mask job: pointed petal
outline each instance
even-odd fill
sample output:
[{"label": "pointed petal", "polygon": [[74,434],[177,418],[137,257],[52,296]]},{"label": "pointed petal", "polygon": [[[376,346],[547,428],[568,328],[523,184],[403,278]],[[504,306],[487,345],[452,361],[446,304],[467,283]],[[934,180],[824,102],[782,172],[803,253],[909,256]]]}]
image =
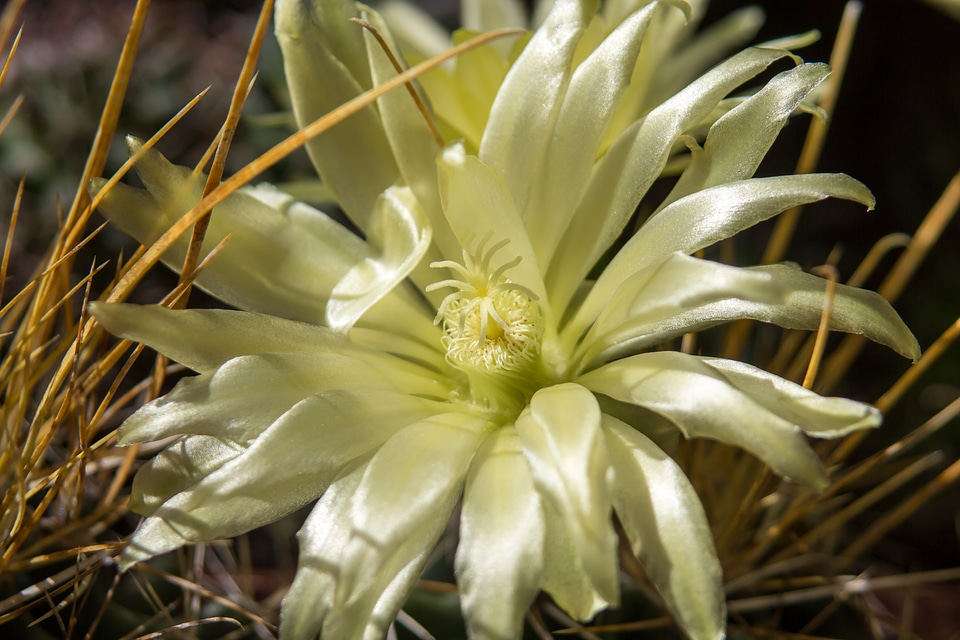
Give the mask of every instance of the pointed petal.
[{"label": "pointed petal", "polygon": [[540,589],[543,566],[544,523],[539,494],[536,490],[515,429],[504,427],[490,435],[477,453],[467,478],[460,523],[460,541],[457,549],[455,566],[463,611],[469,637],[475,640],[512,640],[522,636],[523,616]]},{"label": "pointed petal", "polygon": [[576,68],[562,102],[555,127],[560,134],[552,136],[541,174],[550,178],[534,181],[531,202],[526,211],[526,226],[534,242],[539,264],[548,265],[590,174],[599,146],[622,92],[629,84],[634,64],[646,29],[657,6],[655,2],[646,5],[627,18]]},{"label": "pointed petal", "polygon": [[699,328],[698,324],[712,318],[705,313],[711,311],[727,313],[731,319],[740,317],[741,306],[752,308],[762,303],[769,305],[786,302],[787,292],[772,275],[752,270],[733,267],[674,253],[628,277],[604,309],[583,340],[576,357],[581,360],[580,369],[585,369],[629,353],[635,353],[668,339]]},{"label": "pointed petal", "polygon": [[554,133],[554,123],[570,78],[572,60],[578,41],[599,3],[595,0],[558,0],[546,20],[535,33],[504,79],[491,110],[478,155],[483,163],[493,168],[506,185],[518,208],[524,211],[530,186],[540,175],[548,144]]},{"label": "pointed petal", "polygon": [[[470,251],[489,235],[492,242],[509,239],[510,243],[502,252],[522,257],[520,263],[509,271],[508,277],[532,290],[539,298],[542,306],[546,303],[545,290],[531,242],[512,198],[506,187],[495,171],[476,158],[465,153],[462,144],[457,143],[445,149],[439,161],[439,177],[441,193],[447,218],[462,247]],[[461,260],[461,255],[446,257],[455,260]]]},{"label": "pointed petal", "polygon": [[[830,324],[830,330],[858,334],[889,347],[901,355],[916,362],[920,355],[920,347],[912,333],[889,303],[881,296],[874,292],[837,283]],[[786,304],[758,307],[749,317],[779,325],[786,328],[814,330],[819,326],[826,287],[825,280],[786,263],[771,266],[751,267],[751,271],[771,274],[781,286],[792,292]]]},{"label": "pointed petal", "polygon": [[[189,435],[179,439],[147,462],[138,470],[133,482],[130,504],[131,511],[148,517],[168,498],[192,487],[208,475],[242,454],[244,450],[238,443],[211,436],[202,435],[198,436]],[[174,545],[180,547],[183,541]]]},{"label": "pointed petal", "polygon": [[[352,265],[369,253],[364,242],[320,211],[297,201],[268,185],[242,189],[231,195],[213,211],[201,251],[203,256],[230,234],[229,239],[216,257],[198,276],[196,284],[223,301],[240,308],[315,323],[322,320],[324,306],[331,290]],[[170,163],[157,151],[149,150],[135,167],[147,187],[147,192],[118,184],[105,194],[100,211],[122,230],[146,245],[152,244],[201,199],[205,175]],[[188,232],[179,238],[163,256],[163,262],[176,271],[182,267],[190,237]],[[132,154],[143,142],[130,138],[127,143]],[[92,190],[96,191],[101,183],[93,183]]]},{"label": "pointed petal", "polygon": [[[272,353],[236,357],[213,372],[182,379],[171,392],[141,407],[120,426],[118,444],[125,445],[160,440],[173,435],[209,435],[238,443],[248,443],[299,401],[321,392],[335,390],[357,390],[411,393],[421,396],[439,396],[446,385],[435,378],[421,376],[410,366],[401,366],[391,372],[388,358],[374,364],[359,359],[332,353]],[[404,387],[399,389],[392,379]]]},{"label": "pointed petal", "polygon": [[880,412],[873,406],[845,398],[821,396],[797,384],[745,363],[726,359],[704,357],[701,361],[724,376],[728,381],[759,404],[789,421],[800,426],[807,435],[820,438],[835,438],[849,434],[860,429],[879,426],[882,419]]},{"label": "pointed petal", "polygon": [[579,551],[563,516],[558,513],[548,500],[542,500],[545,526],[543,572],[542,589],[551,596],[558,605],[575,619],[581,621],[586,621],[611,604],[599,594],[584,571],[579,556]]},{"label": "pointed petal", "polygon": [[[820,462],[802,434],[806,429],[812,433],[843,433],[879,424],[881,417],[874,407],[846,399],[822,397],[799,386],[745,364],[716,359],[713,367],[708,359],[667,351],[642,354],[614,362],[581,376],[577,381],[593,391],[644,407],[671,420],[686,437],[706,437],[739,447],[754,454],[782,476],[821,490],[827,485],[827,478]],[[738,375],[726,375],[727,368]]]},{"label": "pointed petal", "polygon": [[[352,267],[333,289],[326,310],[326,322],[331,328],[346,333],[375,304],[380,301],[403,282],[428,251],[431,240],[431,227],[411,190],[405,187],[391,187],[378,198],[375,210],[367,231],[368,242],[379,249],[378,255],[367,257]],[[425,328],[433,324],[425,304],[421,306],[424,315],[420,323],[393,318],[400,325],[422,324]],[[411,300],[410,306],[416,308],[418,302]]]},{"label": "pointed petal", "polygon": [[619,591],[616,554],[616,539],[611,522],[611,473],[604,441],[600,429],[601,412],[596,399],[587,389],[577,384],[566,383],[542,389],[533,396],[528,407],[516,421],[516,427],[537,488],[546,501],[550,502],[567,526],[582,568],[601,597],[609,603],[618,603]]},{"label": "pointed petal", "polygon": [[647,221],[617,254],[603,272],[571,323],[571,331],[582,330],[596,317],[619,286],[632,274],[670,252],[677,251],[689,254],[720,241],[792,207],[834,197],[858,202],[872,209],[874,202],[873,196],[863,184],[843,174],[806,174],[744,180],[699,191],[674,203]]},{"label": "pointed petal", "polygon": [[[354,628],[366,620],[392,579],[427,547],[431,548],[445,527],[461,494],[466,471],[489,423],[483,418],[464,413],[437,414],[409,425],[387,441],[372,458],[354,495],[349,515],[351,533],[342,553],[333,616],[325,625],[344,625]],[[330,637],[357,637],[353,634],[339,631]]]},{"label": "pointed petal", "polygon": [[[433,241],[439,248],[440,254],[430,256],[430,260],[439,260],[441,256],[457,252],[456,241],[444,217],[436,181],[436,158],[441,148],[434,139],[427,124],[426,118],[433,118],[432,114],[421,112],[405,88],[389,93],[378,99],[377,103],[382,123],[404,183],[408,185],[427,218],[433,233]],[[397,72],[375,36],[364,28],[363,33],[373,84],[379,85],[394,77]],[[392,52],[398,55],[399,50],[393,40],[387,22],[374,10],[364,6],[362,10],[363,17],[375,27]],[[423,269],[428,269],[427,264],[422,264]],[[444,51],[450,46],[449,39]]]},{"label": "pointed petal", "polygon": [[396,574],[380,572],[371,588],[381,595],[372,609],[358,610],[356,603],[338,607],[335,598],[338,581],[341,577],[341,565],[351,533],[349,514],[359,485],[367,468],[368,460],[343,472],[322,496],[298,534],[300,556],[296,577],[282,604],[280,636],[285,639],[300,640],[314,640],[322,632],[323,637],[378,639],[383,638],[418,577],[435,544],[435,539],[416,537],[419,550],[411,549],[413,559]]},{"label": "pointed petal", "polygon": [[[665,58],[648,91],[644,103],[648,105],[656,105],[669,98],[695,79],[703,70],[708,69],[732,52],[739,50],[753,41],[764,22],[764,10],[756,6],[749,6],[729,13],[707,27],[697,31],[696,36],[690,39],[680,51],[673,52]],[[688,21],[687,27],[688,31],[698,26]],[[783,45],[777,48],[790,50],[791,46]]]},{"label": "pointed petal", "polygon": [[307,351],[350,352],[352,347],[345,338],[325,328],[266,315],[229,310],[173,310],[156,305],[117,304],[94,302],[89,305],[91,313],[109,331],[115,335],[145,344],[175,361],[199,372],[212,371],[233,357],[258,353]]},{"label": "pointed petal", "polygon": [[702,149],[694,149],[691,162],[669,195],[660,205],[658,210],[685,196],[708,187],[753,177],[755,171],[791,115],[801,103],[831,72],[827,64],[815,63],[802,65],[777,75],[757,92],[720,118],[711,126]]},{"label": "pointed petal", "polygon": [[295,578],[282,602],[280,618],[280,636],[285,639],[296,640],[315,640],[320,633],[324,620],[333,606],[338,572],[338,564],[348,540],[350,532],[348,514],[354,495],[366,468],[366,464],[358,464],[345,469],[327,489],[314,507],[297,535],[299,546],[299,558]]},{"label": "pointed petal", "polygon": [[[362,28],[348,20],[359,15],[356,4],[348,0],[324,0],[309,3],[302,0],[278,0],[275,11],[275,30],[283,55],[285,75],[298,125],[304,126],[372,87]],[[399,172],[378,114],[373,107],[368,107],[307,142],[305,146],[319,174],[336,196],[340,204],[353,221],[363,230],[367,228],[378,195],[399,179]]]},{"label": "pointed petal", "polygon": [[723,638],[726,610],[723,592],[723,577],[709,525],[698,496],[678,465],[647,437],[614,418],[604,416],[603,429],[617,481],[614,504],[634,552],[681,627],[693,640],[718,640]]},{"label": "pointed petal", "polygon": [[726,614],[721,569],[710,528],[699,498],[680,467],[648,438],[615,418],[604,416],[603,429],[616,477],[614,505],[634,552],[681,627],[694,640],[719,640],[723,638]]},{"label": "pointed petal", "polygon": [[[557,310],[565,308],[576,289],[597,261],[620,234],[635,210],[638,203],[665,166],[672,146],[681,134],[700,123],[729,92],[759,73],[775,61],[788,55],[786,51],[749,49],[720,64],[648,114],[645,118],[626,130],[598,163],[551,263],[547,276],[548,287]],[[601,225],[597,223],[597,211],[604,212]]]},{"label": "pointed petal", "polygon": [[[333,391],[310,397],[300,402],[270,426],[242,453],[206,475],[190,488],[169,496],[170,487],[153,477],[137,486],[131,501],[146,504],[161,502],[150,518],[164,521],[161,526],[171,529],[183,540],[197,542],[233,536],[273,521],[318,497],[344,465],[379,446],[402,427],[436,413],[439,404],[403,394],[384,392]],[[127,555],[137,561],[158,552],[145,535],[133,536]]]}]

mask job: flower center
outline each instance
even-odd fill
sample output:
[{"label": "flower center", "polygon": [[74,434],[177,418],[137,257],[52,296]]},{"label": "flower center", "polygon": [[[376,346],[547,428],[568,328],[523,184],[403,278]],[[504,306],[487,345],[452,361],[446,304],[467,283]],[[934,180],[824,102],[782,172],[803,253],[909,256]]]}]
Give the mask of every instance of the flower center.
[{"label": "flower center", "polygon": [[463,250],[463,264],[448,260],[430,264],[435,268],[448,268],[462,278],[444,280],[428,286],[427,291],[448,287],[456,289],[441,301],[435,323],[443,325],[444,334],[442,339],[447,361],[468,375],[473,400],[492,407],[519,402],[526,403],[526,389],[537,375],[543,332],[543,319],[536,294],[524,286],[510,281],[504,274],[521,262],[519,256],[491,271],[491,262],[496,253],[509,244],[509,240],[499,241],[486,249],[489,237],[480,242],[474,255]]}]

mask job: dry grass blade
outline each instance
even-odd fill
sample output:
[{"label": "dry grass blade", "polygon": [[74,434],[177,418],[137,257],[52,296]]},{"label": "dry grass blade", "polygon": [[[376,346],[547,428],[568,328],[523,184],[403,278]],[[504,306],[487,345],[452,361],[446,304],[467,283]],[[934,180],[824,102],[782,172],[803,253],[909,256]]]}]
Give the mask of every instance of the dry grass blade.
[{"label": "dry grass blade", "polygon": [[[951,220],[960,206],[960,171],[953,178],[918,228],[910,243],[878,290],[879,293],[889,301],[893,302],[898,298]],[[846,372],[866,344],[866,340],[860,336],[847,336],[825,364],[824,374],[817,386],[818,391],[827,392],[833,388]]]},{"label": "dry grass blade", "polygon": [[[412,83],[408,83],[406,87],[411,98],[416,105],[418,110],[424,118],[429,131],[438,147],[443,147],[445,142],[434,120],[426,106],[417,89]],[[374,26],[365,20],[357,18],[350,19],[371,33],[376,40],[398,74],[405,70],[383,37]]]},{"label": "dry grass blade", "polygon": [[[126,37],[112,85],[102,112],[101,118],[88,160],[82,175],[80,184],[85,185],[93,178],[102,174],[106,161],[108,149],[115,134],[123,102],[129,83],[137,51],[146,21],[150,0],[138,0]],[[85,188],[79,188],[67,219],[69,227],[78,229],[82,227],[91,210],[86,205],[90,202]],[[86,207],[86,214],[80,215]],[[77,220],[78,215],[84,219]]]},{"label": "dry grass blade", "polygon": [[823,308],[819,325],[815,337],[812,354],[810,358],[807,370],[802,383],[803,387],[808,389],[812,387],[817,375],[818,369],[826,347],[826,340],[829,334],[829,329],[836,293],[836,287],[839,273],[835,267],[826,265],[813,272],[826,278],[826,290],[824,295]]},{"label": "dry grass blade", "polygon": [[[0,50],[6,49],[10,37],[18,22],[23,9],[27,0],[13,0],[6,5],[0,19]],[[16,47],[15,43],[12,48]],[[1,87],[3,82],[0,82]],[[19,40],[19,33],[17,37]]]},{"label": "dry grass blade", "polygon": [[[267,0],[262,7],[251,43],[248,49],[231,101],[227,116],[220,134],[213,164],[203,191],[203,196],[209,195],[221,181],[231,143],[240,120],[240,116],[254,77],[256,64],[273,10],[273,0]],[[209,220],[209,214],[198,220],[194,228],[182,269],[181,274],[191,274],[197,265],[201,248]],[[185,306],[188,299],[188,290],[178,304]]]},{"label": "dry grass blade", "polygon": [[[828,118],[834,110],[852,47],[862,8],[862,2],[851,0],[846,3],[829,63],[833,72],[826,82],[826,87],[819,104]],[[765,265],[782,261],[799,220],[802,207],[796,207],[785,212],[779,216],[762,260]],[[829,123],[826,119],[814,118],[811,122],[806,139],[797,164],[795,173],[810,173],[814,171],[819,161],[826,138]]]}]

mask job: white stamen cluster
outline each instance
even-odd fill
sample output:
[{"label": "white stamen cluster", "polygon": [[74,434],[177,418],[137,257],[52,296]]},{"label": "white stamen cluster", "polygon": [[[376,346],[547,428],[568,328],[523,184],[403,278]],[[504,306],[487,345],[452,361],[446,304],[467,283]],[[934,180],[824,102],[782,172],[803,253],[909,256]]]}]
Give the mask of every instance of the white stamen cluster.
[{"label": "white stamen cluster", "polygon": [[542,318],[536,295],[526,287],[509,281],[503,274],[521,261],[520,256],[501,265],[491,272],[490,265],[493,255],[509,243],[507,239],[495,243],[485,252],[488,237],[479,244],[473,257],[463,250],[463,264],[448,260],[430,264],[435,268],[448,268],[463,278],[443,280],[427,287],[427,292],[448,286],[457,289],[441,302],[435,322],[443,324],[444,332],[443,342],[449,362],[462,370],[479,370],[491,373],[516,372],[539,355],[543,332]]}]

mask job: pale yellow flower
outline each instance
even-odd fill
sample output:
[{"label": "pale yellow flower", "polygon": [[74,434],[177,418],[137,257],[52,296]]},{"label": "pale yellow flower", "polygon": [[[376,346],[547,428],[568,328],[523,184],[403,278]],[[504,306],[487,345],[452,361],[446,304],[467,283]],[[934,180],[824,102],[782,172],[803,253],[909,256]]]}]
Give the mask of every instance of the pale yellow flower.
[{"label": "pale yellow flower", "polygon": [[[722,638],[726,624],[721,572],[702,505],[668,450],[675,435],[712,438],[750,450],[785,478],[823,489],[828,477],[804,436],[834,437],[881,422],[877,409],[851,400],[824,397],[744,363],[653,349],[685,333],[744,318],[815,330],[823,303],[824,281],[788,265],[741,269],[689,256],[795,205],[835,196],[873,206],[872,194],[856,180],[836,173],[753,179],[753,172],[789,116],[830,71],[822,64],[803,64],[782,73],[715,122],[681,179],[657,210],[609,261],[601,259],[623,231],[678,142],[705,120],[731,91],[790,54],[783,50],[751,49],[729,58],[622,130],[604,155],[599,152],[658,3],[632,11],[577,65],[575,52],[595,12],[594,3],[558,0],[502,81],[476,154],[457,141],[436,152],[410,99],[398,91],[309,146],[318,170],[366,238],[358,239],[322,214],[263,186],[239,193],[215,209],[207,243],[235,234],[198,283],[241,311],[191,310],[95,304],[92,312],[112,333],[143,342],[199,373],[136,412],[119,430],[122,444],[179,437],[137,474],[131,505],[146,517],[121,558],[124,567],[186,544],[241,534],[318,500],[301,531],[298,573],[282,607],[282,638],[379,638],[386,632],[458,505],[461,509],[455,571],[470,638],[517,638],[524,613],[541,589],[579,621],[620,602],[615,513],[640,560],[681,627],[693,638]],[[303,123],[391,73],[370,36],[337,21],[353,13],[353,4],[278,2],[277,28],[297,116]],[[102,209],[114,222],[147,244],[200,199],[204,179],[149,152],[138,168],[148,190],[119,187],[107,195]],[[874,293],[839,285],[830,327],[864,334],[912,359],[918,344],[890,306]],[[365,17],[390,36],[384,22],[364,8]],[[167,258],[175,266],[186,239]]]}]

